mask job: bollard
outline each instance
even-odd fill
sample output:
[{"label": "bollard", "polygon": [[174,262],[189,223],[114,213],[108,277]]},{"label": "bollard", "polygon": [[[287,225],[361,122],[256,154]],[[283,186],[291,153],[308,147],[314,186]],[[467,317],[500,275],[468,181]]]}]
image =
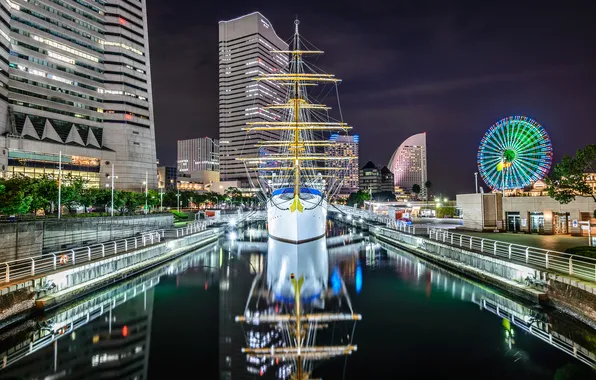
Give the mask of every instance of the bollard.
[{"label": "bollard", "polygon": [[127,239],[124,240],[125,247],[125,251],[128,251],[128,246]]},{"label": "bollard", "polygon": [[152,233],[151,235],[151,244],[155,243],[154,242],[154,238]]},{"label": "bollard", "polygon": [[459,244],[460,247],[462,247],[463,239],[463,235],[460,235]]},{"label": "bollard", "polygon": [[35,262],[33,258],[31,258],[31,276],[35,276]]},{"label": "bollard", "polygon": [[512,244],[510,244],[508,248],[508,257],[511,261],[512,253]]},{"label": "bollard", "polygon": [[496,257],[497,253],[497,241],[495,241],[494,244],[494,254]]},{"label": "bollard", "polygon": [[137,248],[137,239],[138,238],[134,237],[134,241],[135,251]]},{"label": "bollard", "polygon": [[102,257],[105,257],[105,246],[102,242],[101,247],[102,245]]},{"label": "bollard", "polygon": [[143,241],[143,245],[145,248],[146,244],[146,235],[144,234],[142,235]]},{"label": "bollard", "polygon": [[480,251],[483,252],[484,246],[484,239],[481,239]]},{"label": "bollard", "polygon": [[525,251],[525,262],[528,263],[529,261],[529,247],[527,247]]},{"label": "bollard", "polygon": [[474,249],[473,248],[473,238],[474,237],[470,236],[470,250]]},{"label": "bollard", "polygon": [[549,267],[549,251],[547,251],[545,257],[545,266],[547,270]]},{"label": "bollard", "polygon": [[56,270],[56,264],[57,266],[56,260],[56,256],[53,252],[52,254],[53,258],[53,269]]},{"label": "bollard", "polygon": [[573,267],[572,256],[570,256],[569,259],[569,275],[573,275]]},{"label": "bollard", "polygon": [[90,246],[87,247],[88,255],[88,261],[91,261],[91,250]]},{"label": "bollard", "polygon": [[5,263],[6,267],[5,277],[5,281],[6,283],[10,282],[10,271],[9,264],[7,263]]},{"label": "bollard", "polygon": [[114,254],[117,254],[117,243],[118,242],[114,241]]},{"label": "bollard", "polygon": [[72,252],[72,262],[74,266],[76,264],[75,257],[75,251],[71,249],[70,251]]}]

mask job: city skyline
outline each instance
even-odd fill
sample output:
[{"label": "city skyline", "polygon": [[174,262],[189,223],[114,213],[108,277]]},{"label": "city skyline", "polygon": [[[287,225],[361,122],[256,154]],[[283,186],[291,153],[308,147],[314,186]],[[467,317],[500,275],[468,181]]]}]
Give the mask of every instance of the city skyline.
[{"label": "city skyline", "polygon": [[[581,38],[592,30],[585,13],[566,11],[574,21],[550,22],[560,17],[558,8],[543,6],[539,9],[516,3],[516,9],[506,3],[496,6],[484,4],[464,8],[456,6],[393,5],[383,12],[364,9],[354,2],[338,9],[329,4],[319,4],[315,15],[305,3],[303,9],[286,9],[273,5],[258,7],[237,3],[226,4],[226,9],[215,4],[202,11],[196,20],[169,18],[168,7],[149,0],[149,17],[156,19],[150,26],[160,31],[151,46],[164,54],[156,54],[152,62],[156,66],[154,84],[162,93],[184,93],[197,86],[203,89],[182,99],[184,106],[171,111],[170,100],[157,95],[157,133],[167,133],[177,139],[217,134],[217,22],[259,11],[268,19],[282,38],[291,37],[293,19],[298,13],[304,37],[327,52],[319,66],[344,78],[340,91],[345,118],[355,126],[354,132],[361,135],[360,165],[367,161],[386,162],[398,143],[414,133],[426,131],[428,140],[428,178],[434,185],[433,192],[450,193],[473,191],[478,143],[489,126],[509,115],[526,115],[539,121],[552,137],[556,162],[596,139],[596,132],[585,127],[596,114],[588,105],[596,96],[593,84],[596,78],[589,68],[596,60],[581,47]],[[158,137],[158,155],[162,163],[171,164],[175,155],[174,142]],[[183,60],[172,56],[164,60],[166,44],[160,43],[174,35],[180,37],[173,43],[185,51]],[[202,116],[201,129],[183,127],[191,116],[185,109]],[[505,15],[519,20],[506,30],[495,27]],[[203,45],[190,44],[188,36],[202,34]],[[371,57],[378,60],[374,71],[363,62]],[[348,59],[354,46],[362,53]],[[170,70],[173,58],[178,68],[175,73]],[[174,126],[160,132],[161,123]],[[197,5],[188,2],[189,10]],[[508,54],[498,53],[507,47]],[[323,14],[330,19],[322,23]],[[177,31],[180,25],[185,32]]]}]

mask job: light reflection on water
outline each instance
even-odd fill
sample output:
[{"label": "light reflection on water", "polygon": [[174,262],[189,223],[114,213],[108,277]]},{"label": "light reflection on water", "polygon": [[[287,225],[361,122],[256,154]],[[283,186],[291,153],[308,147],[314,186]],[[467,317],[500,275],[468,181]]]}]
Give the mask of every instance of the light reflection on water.
[{"label": "light reflection on water", "polygon": [[[394,378],[397,372],[401,378],[456,376],[463,378],[491,377],[574,378],[595,378],[589,368],[596,360],[594,331],[557,313],[541,310],[472,282],[370,238],[364,233],[331,223],[328,238],[300,247],[268,241],[264,225],[257,224],[227,232],[225,239],[129,280],[91,295],[73,305],[69,305],[0,334],[0,378],[47,379],[106,378],[162,378],[163,372],[195,368],[199,356],[210,362],[202,371],[209,378],[265,378],[286,379],[296,368],[297,361],[288,357],[251,357],[241,352],[242,347],[291,346],[291,335],[287,326],[239,324],[233,318],[248,311],[276,315],[293,312],[295,293],[290,281],[290,273],[305,277],[302,298],[307,312],[360,313],[364,319],[357,323],[333,322],[310,335],[310,344],[330,346],[357,345],[359,349],[350,355],[305,362],[305,368],[313,372],[313,376],[328,379]],[[433,365],[413,365],[431,360]]]}]

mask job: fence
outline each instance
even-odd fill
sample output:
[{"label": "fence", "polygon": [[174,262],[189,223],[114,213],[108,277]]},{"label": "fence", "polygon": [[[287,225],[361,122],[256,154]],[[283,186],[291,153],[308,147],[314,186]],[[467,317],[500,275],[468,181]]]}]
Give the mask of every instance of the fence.
[{"label": "fence", "polygon": [[561,272],[579,278],[591,281],[596,281],[596,259],[583,256],[573,255],[565,253],[537,248],[477,237],[449,232],[448,230],[434,228],[429,230],[429,238],[449,245],[509,260],[523,263],[547,270]]},{"label": "fence", "polygon": [[184,227],[167,230],[161,229],[142,233],[138,236],[64,250],[27,258],[0,263],[0,283],[8,283],[12,281],[25,279],[37,275],[71,267],[84,262],[88,262],[98,259],[113,256],[161,242],[164,238],[177,238],[203,231],[212,223],[206,222],[193,222]]}]

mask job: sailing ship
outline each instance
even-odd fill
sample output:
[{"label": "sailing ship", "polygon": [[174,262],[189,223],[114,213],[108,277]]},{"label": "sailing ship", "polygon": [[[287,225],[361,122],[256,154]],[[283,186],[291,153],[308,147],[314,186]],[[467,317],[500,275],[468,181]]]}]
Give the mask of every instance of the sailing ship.
[{"label": "sailing ship", "polygon": [[[320,72],[313,63],[306,62],[305,57],[324,53],[312,47],[300,36],[298,26],[300,21],[296,20],[294,34],[291,42],[292,50],[272,50],[270,54],[282,54],[290,57],[288,70],[260,75],[255,80],[266,81],[287,87],[287,94],[284,102],[266,105],[264,110],[276,110],[282,117],[272,121],[261,121],[249,122],[244,130],[248,132],[276,131],[280,139],[259,141],[257,147],[270,150],[268,154],[257,157],[245,157],[237,159],[257,165],[259,184],[266,197],[269,236],[282,242],[298,244],[314,241],[325,236],[328,200],[341,186],[341,171],[346,170],[345,163],[356,158],[332,156],[326,154],[326,148],[335,142],[325,137],[326,133],[346,133],[351,127],[341,120],[341,110],[339,111],[340,119],[336,120],[329,116],[330,107],[311,100],[306,88],[313,86],[331,86],[330,91],[337,91],[337,85],[342,81],[331,74]],[[337,174],[332,177],[329,173]]]}]

